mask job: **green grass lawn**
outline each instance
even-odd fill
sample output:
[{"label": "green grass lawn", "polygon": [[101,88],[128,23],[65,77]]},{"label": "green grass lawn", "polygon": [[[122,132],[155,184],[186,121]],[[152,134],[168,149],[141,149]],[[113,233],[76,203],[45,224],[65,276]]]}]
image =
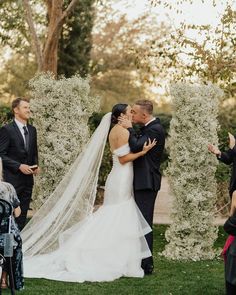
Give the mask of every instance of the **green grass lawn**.
[{"label": "green grass lawn", "polygon": [[[154,246],[155,271],[153,275],[144,277],[143,279],[127,278],[122,278],[113,282],[97,283],[72,283],[58,282],[42,279],[26,279],[25,284],[25,290],[19,294],[36,295],[57,295],[61,294],[65,295],[86,294],[100,295],[107,294],[131,295],[136,294],[148,295],[152,294],[169,295],[221,295],[225,294],[224,289],[224,265],[222,259],[216,259],[212,261],[190,262],[179,262],[169,261],[157,254],[163,250],[165,244],[164,233],[167,226],[157,225],[154,228],[155,241]],[[221,227],[220,229],[219,236],[215,246],[220,248],[224,244],[225,236]],[[3,295],[9,292],[4,290]]]}]

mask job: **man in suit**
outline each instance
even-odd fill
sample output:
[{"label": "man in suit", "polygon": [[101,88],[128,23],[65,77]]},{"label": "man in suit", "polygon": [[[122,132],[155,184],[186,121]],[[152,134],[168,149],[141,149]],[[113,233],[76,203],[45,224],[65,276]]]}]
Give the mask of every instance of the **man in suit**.
[{"label": "man in suit", "polygon": [[[133,162],[134,170],[134,195],[137,205],[151,228],[153,225],[153,219],[154,207],[157,194],[160,189],[161,181],[160,165],[165,143],[165,133],[159,119],[153,117],[153,105],[151,101],[145,100],[138,100],[132,108],[132,122],[124,118],[120,118],[120,124],[130,132],[129,143],[131,151],[135,153],[141,151],[145,142],[156,139],[158,143],[145,155],[137,159]],[[151,274],[153,270],[153,258],[149,257],[142,261],[142,267],[144,270],[145,274]],[[151,252],[153,249],[153,233],[151,232],[145,236]],[[138,134],[132,127],[132,123],[141,125],[143,126]]]},{"label": "man in suit", "polygon": [[0,157],[2,158],[3,166],[3,177],[5,181],[11,183],[16,190],[19,200],[20,200],[21,214],[16,220],[20,230],[22,230],[26,222],[27,213],[31,199],[33,184],[34,183],[33,176],[37,174],[39,170],[31,167],[32,165],[38,165],[37,136],[35,127],[27,123],[27,122],[30,117],[30,108],[29,101],[24,98],[16,98],[12,103],[12,109],[14,116],[14,121],[0,128]]}]

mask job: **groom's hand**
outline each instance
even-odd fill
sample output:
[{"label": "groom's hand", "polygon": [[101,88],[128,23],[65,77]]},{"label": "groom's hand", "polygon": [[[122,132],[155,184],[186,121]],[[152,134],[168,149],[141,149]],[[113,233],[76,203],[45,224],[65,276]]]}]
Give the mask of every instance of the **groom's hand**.
[{"label": "groom's hand", "polygon": [[132,128],[132,122],[126,117],[122,115],[118,117],[118,124],[127,129],[128,128]]}]

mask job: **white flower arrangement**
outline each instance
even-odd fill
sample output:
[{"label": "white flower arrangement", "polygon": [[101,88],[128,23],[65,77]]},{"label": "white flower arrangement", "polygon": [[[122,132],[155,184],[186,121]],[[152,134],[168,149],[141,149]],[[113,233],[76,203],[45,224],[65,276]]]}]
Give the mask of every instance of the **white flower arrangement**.
[{"label": "white flower arrangement", "polygon": [[217,118],[218,110],[218,100],[224,93],[216,86],[211,84],[205,85],[196,85],[184,83],[178,83],[170,86],[170,90],[173,101],[174,112],[170,125],[170,136],[168,140],[168,145],[170,153],[170,161],[167,170],[171,189],[175,197],[172,215],[173,222],[166,231],[165,235],[168,243],[165,248],[162,254],[168,258],[178,260],[191,260],[195,261],[203,259],[213,259],[216,253],[213,249],[213,245],[217,237],[218,231],[217,227],[213,225],[216,197],[216,185],[215,174],[217,165],[217,161],[216,157],[208,152],[207,146],[209,143],[218,144],[217,130],[218,126]]},{"label": "white flower arrangement", "polygon": [[53,76],[49,74],[42,74],[32,79],[29,84],[32,92],[31,108],[33,113],[33,125],[37,128],[39,156],[39,165],[41,169],[41,173],[37,176],[34,191],[34,198],[33,208],[39,208],[45,200],[55,188],[76,158],[89,138],[90,134],[88,124],[88,120],[92,113],[99,109],[99,101],[98,97],[93,97],[89,95],[90,89],[89,82],[89,78],[84,79],[77,75],[67,79],[63,77],[56,81]]}]

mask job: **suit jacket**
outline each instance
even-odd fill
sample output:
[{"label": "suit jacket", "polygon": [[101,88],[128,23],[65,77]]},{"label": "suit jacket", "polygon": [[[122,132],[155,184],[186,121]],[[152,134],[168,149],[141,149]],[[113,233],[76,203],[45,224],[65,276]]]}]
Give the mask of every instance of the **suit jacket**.
[{"label": "suit jacket", "polygon": [[233,164],[232,172],[229,187],[229,192],[231,197],[234,190],[236,190],[236,144],[233,149],[229,149],[228,151],[224,152],[221,153],[221,157],[219,158],[218,156],[218,159],[228,165]]},{"label": "suit jacket", "polygon": [[[236,285],[236,237],[232,243],[229,247],[226,253],[225,273],[225,277],[226,281],[232,284],[232,285]],[[224,229],[227,233],[231,235],[236,236],[236,218],[236,214],[232,215],[234,216],[229,217],[226,221],[224,225]]]},{"label": "suit jacket", "polygon": [[156,139],[157,143],[147,154],[137,159],[133,162],[134,168],[134,190],[144,190],[149,189],[154,191],[158,191],[160,189],[161,181],[160,165],[165,143],[165,133],[163,128],[158,117],[156,119],[147,125],[141,128],[141,133],[137,134],[133,128],[128,128],[130,134],[129,139],[129,143],[131,151],[135,153],[141,151],[145,142],[150,138],[151,140]]},{"label": "suit jacket", "polygon": [[2,158],[3,166],[3,177],[5,181],[11,183],[17,191],[17,188],[25,184],[33,187],[33,175],[25,175],[18,169],[21,164],[33,165],[38,163],[37,137],[36,128],[28,124],[27,127],[29,134],[29,145],[28,152],[25,148],[24,140],[22,135],[15,121],[11,122],[11,123],[4,126],[0,129],[0,157]]}]

